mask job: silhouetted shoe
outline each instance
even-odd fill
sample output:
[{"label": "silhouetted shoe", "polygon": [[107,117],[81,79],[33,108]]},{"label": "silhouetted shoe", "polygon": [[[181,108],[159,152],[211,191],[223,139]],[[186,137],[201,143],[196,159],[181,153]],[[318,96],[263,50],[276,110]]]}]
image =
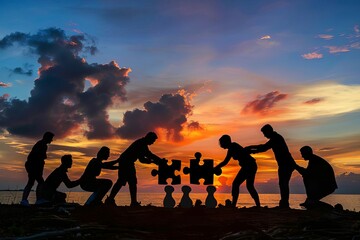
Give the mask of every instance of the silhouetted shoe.
[{"label": "silhouetted shoe", "polygon": [[114,198],[111,198],[107,197],[104,204],[107,206],[117,206]]},{"label": "silhouetted shoe", "polygon": [[50,204],[50,201],[43,199],[38,199],[35,203],[35,205],[45,205]]},{"label": "silhouetted shoe", "polygon": [[132,202],[130,205],[130,207],[137,207],[141,206],[141,202]]},{"label": "silhouetted shoe", "polygon": [[20,205],[29,207],[30,205],[28,201],[28,200],[25,199],[21,201],[20,204]]}]

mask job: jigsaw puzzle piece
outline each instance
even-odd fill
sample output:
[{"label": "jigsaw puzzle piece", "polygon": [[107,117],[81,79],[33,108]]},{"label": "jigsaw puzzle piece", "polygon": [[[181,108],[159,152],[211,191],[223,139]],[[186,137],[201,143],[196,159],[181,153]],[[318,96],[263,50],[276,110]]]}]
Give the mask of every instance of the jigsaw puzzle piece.
[{"label": "jigsaw puzzle piece", "polygon": [[212,185],[213,183],[214,178],[213,174],[220,175],[221,173],[221,169],[218,169],[214,168],[214,164],[212,159],[207,159],[203,160],[203,164],[201,166],[200,163],[200,159],[191,159],[190,162],[190,168],[186,167],[183,169],[183,173],[186,174],[190,174],[190,183],[193,184],[200,184],[199,180],[204,178],[204,185]]},{"label": "jigsaw puzzle piece", "polygon": [[166,160],[162,161],[161,161],[158,166],[158,170],[152,170],[151,175],[154,176],[158,175],[158,184],[166,185],[167,183],[167,179],[171,178],[172,180],[171,184],[174,185],[180,184],[181,182],[181,176],[179,175],[175,175],[175,170],[180,171],[181,167],[181,161],[179,160],[172,160],[172,164],[170,165],[168,165],[168,161]]}]

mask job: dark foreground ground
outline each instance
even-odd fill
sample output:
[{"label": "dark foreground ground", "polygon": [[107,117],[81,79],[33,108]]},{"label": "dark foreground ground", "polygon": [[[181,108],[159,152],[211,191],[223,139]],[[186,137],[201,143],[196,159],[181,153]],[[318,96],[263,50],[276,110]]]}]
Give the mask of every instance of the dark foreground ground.
[{"label": "dark foreground ground", "polygon": [[24,207],[17,205],[0,205],[0,239],[121,239],[360,239],[360,212],[329,210],[325,211],[313,210],[309,211],[292,209],[286,210],[267,208],[250,208],[234,209],[224,208],[210,209],[202,208],[182,209],[178,208],[170,209],[149,206],[133,208],[127,207],[107,207],[89,208],[75,205],[63,207]]}]

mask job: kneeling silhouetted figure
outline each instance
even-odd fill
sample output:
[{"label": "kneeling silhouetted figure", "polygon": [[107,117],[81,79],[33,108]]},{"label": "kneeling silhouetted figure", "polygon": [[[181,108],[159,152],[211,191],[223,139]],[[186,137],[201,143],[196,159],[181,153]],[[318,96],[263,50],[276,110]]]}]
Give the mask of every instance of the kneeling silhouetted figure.
[{"label": "kneeling silhouetted figure", "polygon": [[110,148],[103,146],[99,151],[96,158],[93,158],[88,164],[83,174],[80,179],[80,185],[83,190],[88,191],[93,193],[86,202],[85,205],[92,206],[97,206],[102,204],[102,200],[106,193],[108,192],[112,185],[112,181],[109,179],[101,179],[95,178],[100,175],[102,169],[119,169],[113,165],[118,161],[110,161],[103,164],[103,160],[108,160],[110,153]]},{"label": "kneeling silhouetted figure", "polygon": [[335,176],[333,169],[327,161],[320,157],[314,154],[312,148],[308,146],[305,146],[300,149],[301,154],[304,159],[309,161],[307,168],[299,167],[301,166],[296,165],[295,169],[302,175],[306,191],[307,197],[306,201],[301,205],[307,208],[315,207],[319,202],[322,198],[334,192],[337,187]]},{"label": "kneeling silhouetted figure", "polygon": [[66,194],[62,192],[57,191],[57,189],[61,183],[64,183],[66,187],[71,188],[78,186],[80,184],[80,180],[71,181],[67,174],[68,169],[72,167],[72,155],[64,155],[61,159],[61,165],[52,172],[46,179],[41,190],[41,195],[40,193],[41,198],[40,203],[44,201],[47,203],[66,203]]}]

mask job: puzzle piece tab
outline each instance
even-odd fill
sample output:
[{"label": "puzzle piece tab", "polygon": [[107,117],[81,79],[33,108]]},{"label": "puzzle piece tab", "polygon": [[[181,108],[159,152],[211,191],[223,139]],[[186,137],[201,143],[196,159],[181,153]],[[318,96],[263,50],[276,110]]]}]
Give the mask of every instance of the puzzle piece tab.
[{"label": "puzzle piece tab", "polygon": [[181,176],[179,175],[175,175],[175,171],[177,170],[180,171],[181,167],[181,160],[172,160],[172,164],[170,165],[168,165],[168,160],[164,160],[160,162],[158,166],[158,170],[155,170],[155,169],[151,171],[151,175],[154,176],[158,175],[158,184],[168,184],[167,181],[167,179],[171,178],[172,179],[171,183],[172,185],[176,185],[181,183]]},{"label": "puzzle piece tab", "polygon": [[204,185],[212,185],[213,183],[214,178],[214,174],[219,175],[221,174],[221,169],[216,169],[214,168],[214,164],[212,159],[207,159],[203,160],[203,165],[200,165],[200,159],[191,159],[190,162],[190,168],[186,167],[183,170],[184,174],[190,174],[190,183],[193,184],[200,184],[199,179],[204,179]]}]

